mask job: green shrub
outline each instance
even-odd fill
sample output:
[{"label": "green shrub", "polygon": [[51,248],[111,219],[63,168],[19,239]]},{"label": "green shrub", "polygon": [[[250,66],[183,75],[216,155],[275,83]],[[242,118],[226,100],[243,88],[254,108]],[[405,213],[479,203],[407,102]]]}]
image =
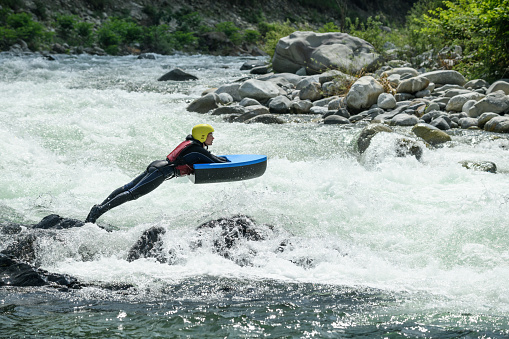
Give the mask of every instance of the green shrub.
[{"label": "green shrub", "polygon": [[467,0],[457,0],[455,1],[443,1],[444,8],[440,6],[427,12],[418,17],[413,18],[414,34],[420,39],[431,38],[435,45],[439,47],[458,45],[462,47],[465,56],[456,67],[468,77],[475,78],[486,78],[492,80],[506,76],[509,71],[509,56],[507,52],[509,48],[509,0],[489,0],[485,1]]},{"label": "green shrub", "polygon": [[215,25],[215,27],[216,31],[225,33],[225,34],[230,40],[231,41],[236,44],[240,42],[242,38],[239,32],[240,29],[232,22],[230,21],[225,21],[227,22],[222,22]]},{"label": "green shrub", "polygon": [[261,38],[261,34],[257,31],[253,30],[245,30],[243,40],[248,43],[253,44],[257,43]]}]

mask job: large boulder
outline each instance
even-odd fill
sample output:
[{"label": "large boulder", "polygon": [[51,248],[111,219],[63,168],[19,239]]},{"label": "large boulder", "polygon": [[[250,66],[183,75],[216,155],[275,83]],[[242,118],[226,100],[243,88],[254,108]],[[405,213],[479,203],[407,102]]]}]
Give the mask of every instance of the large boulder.
[{"label": "large boulder", "polygon": [[460,73],[456,71],[452,70],[437,70],[421,74],[421,76],[425,77],[430,80],[430,82],[437,84],[453,84],[461,86],[465,85],[467,81],[464,76]]},{"label": "large boulder", "polygon": [[347,108],[354,113],[358,113],[364,110],[369,109],[373,105],[377,103],[378,98],[380,94],[384,93],[383,86],[375,79],[371,76],[363,76],[356,81],[351,87],[346,97]]},{"label": "large boulder", "polygon": [[488,88],[486,93],[489,94],[493,92],[495,92],[499,90],[503,91],[506,95],[509,95],[509,81],[500,80],[495,82]]},{"label": "large boulder", "polygon": [[467,112],[468,116],[473,118],[477,118],[483,113],[487,112],[500,113],[505,113],[509,111],[509,96],[505,95],[504,91],[497,91],[487,95],[486,97],[479,101],[474,104]]},{"label": "large boulder", "polygon": [[369,146],[373,137],[380,132],[391,133],[394,131],[391,128],[383,124],[371,124],[364,128],[358,138],[357,143],[357,147],[360,154],[364,153]]},{"label": "large boulder", "polygon": [[243,82],[239,89],[239,93],[240,97],[245,98],[251,98],[263,102],[280,94],[280,89],[277,85],[270,81],[262,81],[254,79]]},{"label": "large boulder", "polygon": [[374,71],[380,59],[380,55],[376,53],[375,48],[365,40],[342,33],[337,32],[321,33],[297,31],[284,38],[280,39],[276,47],[272,63],[274,72],[286,72],[295,73],[304,67],[307,74],[319,74],[328,69],[337,69],[351,73],[355,73],[363,69],[370,71]]},{"label": "large boulder", "polygon": [[471,92],[464,94],[460,94],[452,97],[449,101],[446,106],[446,110],[448,111],[452,111],[461,112],[464,105],[464,104],[470,100],[475,100],[476,102],[484,98],[485,97],[483,94],[475,92]]},{"label": "large boulder", "polygon": [[210,93],[196,99],[187,107],[187,111],[199,113],[207,113],[210,111],[220,106],[218,104],[219,100],[218,94],[214,93]]}]

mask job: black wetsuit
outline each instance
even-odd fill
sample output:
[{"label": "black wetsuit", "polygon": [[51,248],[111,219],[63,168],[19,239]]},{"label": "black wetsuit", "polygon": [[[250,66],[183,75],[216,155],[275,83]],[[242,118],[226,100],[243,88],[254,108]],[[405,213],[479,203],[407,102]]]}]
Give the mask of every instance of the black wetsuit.
[{"label": "black wetsuit", "polygon": [[227,159],[215,156],[208,151],[204,146],[205,145],[194,138],[190,135],[185,139],[193,142],[181,152],[175,162],[171,163],[168,159],[154,161],[150,163],[144,172],[139,175],[127,184],[114,190],[100,205],[94,205],[91,210],[85,221],[94,223],[99,217],[107,211],[128,201],[134,200],[152,191],[165,181],[181,174],[175,169],[176,165],[187,165],[191,166],[198,163],[216,163],[227,162]]}]

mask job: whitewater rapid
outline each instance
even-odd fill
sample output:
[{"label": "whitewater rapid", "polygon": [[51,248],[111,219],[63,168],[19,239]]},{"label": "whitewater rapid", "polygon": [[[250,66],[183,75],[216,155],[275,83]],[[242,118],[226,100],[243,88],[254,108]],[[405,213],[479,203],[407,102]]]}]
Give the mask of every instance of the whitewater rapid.
[{"label": "whitewater rapid", "polygon": [[[214,145],[209,149],[216,155],[242,153],[263,154],[269,156],[267,171],[262,177],[241,182],[201,185],[194,185],[186,178],[172,179],[148,195],[109,211],[98,221],[116,230],[110,233],[90,223],[79,229],[62,230],[56,238],[44,240],[38,247],[38,256],[44,270],[72,275],[83,281],[118,282],[154,290],[194,277],[213,276],[247,279],[370,287],[398,293],[404,308],[458,310],[475,313],[509,315],[509,174],[509,137],[476,131],[453,132],[453,141],[442,148],[425,150],[421,160],[397,157],[391,145],[392,135],[378,135],[362,158],[357,154],[355,144],[361,128],[319,124],[299,117],[289,117],[290,123],[278,125],[227,123],[221,117],[186,112],[186,106],[208,88],[231,82],[246,75],[240,68],[245,59],[232,57],[191,56],[160,56],[155,60],[140,60],[135,57],[60,57],[58,61],[48,61],[41,57],[14,57],[3,55],[0,59],[0,152],[2,156],[0,171],[0,210],[4,221],[34,223],[51,213],[83,220],[92,205],[102,201],[112,190],[128,182],[154,160],[163,159],[188,133],[194,124],[209,123],[216,129]],[[251,265],[241,266],[204,248],[196,250],[190,244],[197,226],[214,218],[229,217],[238,214],[248,215],[261,225],[272,225],[275,231],[265,242],[247,242],[236,250],[236,256],[250,258]],[[164,237],[165,247],[177,254],[173,266],[149,259],[126,262],[127,252],[145,229],[162,225],[167,231]],[[201,78],[195,82],[157,82],[158,78],[173,67],[179,67]],[[458,163],[464,160],[494,161],[499,169],[497,174],[467,170]],[[291,249],[282,253],[275,250],[286,239],[291,241]],[[308,259],[309,265],[295,264]]]}]

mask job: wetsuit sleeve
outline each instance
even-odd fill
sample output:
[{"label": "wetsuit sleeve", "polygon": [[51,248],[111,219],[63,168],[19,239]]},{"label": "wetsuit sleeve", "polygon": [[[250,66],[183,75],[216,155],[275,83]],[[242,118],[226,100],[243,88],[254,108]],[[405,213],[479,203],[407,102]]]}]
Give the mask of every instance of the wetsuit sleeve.
[{"label": "wetsuit sleeve", "polygon": [[204,148],[199,146],[192,146],[184,153],[187,153],[181,156],[186,165],[193,165],[199,163],[218,163],[229,162],[226,158],[216,156],[212,154]]}]

